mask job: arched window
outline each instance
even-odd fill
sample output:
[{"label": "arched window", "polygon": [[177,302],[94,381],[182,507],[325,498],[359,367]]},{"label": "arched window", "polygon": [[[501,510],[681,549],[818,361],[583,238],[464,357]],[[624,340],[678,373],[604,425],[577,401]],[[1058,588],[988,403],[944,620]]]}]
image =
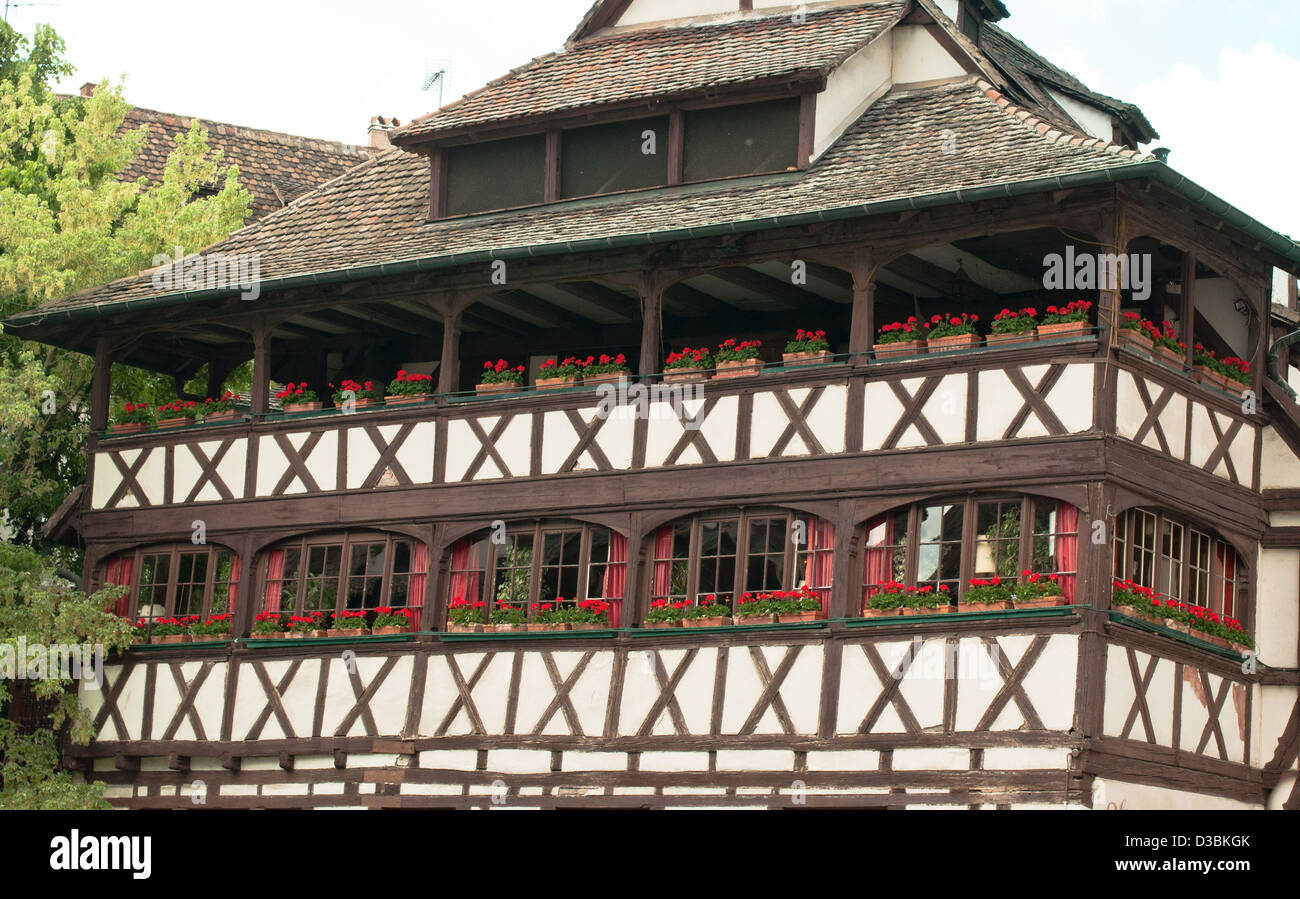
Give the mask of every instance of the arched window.
[{"label": "arched window", "polygon": [[728,602],[740,594],[792,590],[805,585],[819,593],[824,610],[829,602],[833,568],[835,533],[832,523],[788,510],[772,509],[708,513],[681,519],[657,529],[654,536],[650,591],[650,600],[693,600],[711,595]]},{"label": "arched window", "polygon": [[313,611],[333,612],[375,609],[381,607],[404,608],[418,613],[424,607],[428,565],[428,549],[424,543],[404,536],[370,532],[360,532],[306,537],[282,544],[268,552],[263,570],[265,587],[260,611],[300,615]]},{"label": "arched window", "polygon": [[1058,574],[1066,600],[1074,601],[1078,558],[1078,509],[1071,504],[1047,498],[1008,495],[984,497],[971,496],[927,501],[896,509],[871,519],[866,526],[863,578],[864,601],[873,588],[892,581],[918,586],[947,587],[952,596],[963,596],[971,579],[1017,579],[1027,570],[1044,575]]},{"label": "arched window", "polygon": [[448,601],[482,602],[484,618],[503,605],[524,609],[529,620],[536,616],[534,606],[562,602],[567,605],[598,598],[610,602],[610,624],[619,626],[619,609],[625,592],[627,565],[627,537],[603,527],[573,523],[536,522],[480,534],[457,542],[452,547]]},{"label": "arched window", "polygon": [[116,612],[123,617],[138,618],[205,616],[234,612],[241,569],[240,558],[228,549],[213,545],[180,544],[171,546],[153,547],[115,556],[108,560],[103,571],[104,584],[131,587],[130,592],[119,600]]},{"label": "arched window", "polygon": [[1150,509],[1130,509],[1116,517],[1112,574],[1119,580],[1129,579],[1189,605],[1201,606],[1228,618],[1244,619],[1246,588],[1243,563],[1234,548],[1207,528],[1177,516]]}]

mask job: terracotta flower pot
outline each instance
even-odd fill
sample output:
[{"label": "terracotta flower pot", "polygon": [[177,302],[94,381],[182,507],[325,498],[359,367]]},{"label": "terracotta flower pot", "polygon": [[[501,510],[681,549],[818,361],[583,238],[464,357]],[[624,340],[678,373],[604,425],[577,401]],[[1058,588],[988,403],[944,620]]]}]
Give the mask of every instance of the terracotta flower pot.
[{"label": "terracotta flower pot", "polygon": [[395,635],[409,632],[407,628],[399,626],[388,626],[386,627],[374,628],[370,631],[372,635]]},{"label": "terracotta flower pot", "polygon": [[150,639],[148,635],[142,636],[133,636],[132,641],[132,645],[147,645],[150,643]]},{"label": "terracotta flower pot", "polygon": [[949,613],[952,609],[951,605],[940,605],[942,606],[903,609],[903,615],[932,615],[945,614]]},{"label": "terracotta flower pot", "polygon": [[816,621],[819,614],[819,610],[813,610],[793,613],[780,613],[778,616],[779,623],[802,623]]},{"label": "terracotta flower pot", "polygon": [[154,638],[157,643],[164,644],[179,644],[192,642],[192,638],[190,634],[172,634]]},{"label": "terracotta flower pot", "polygon": [[522,384],[513,382],[496,382],[498,383],[478,384],[475,389],[478,395],[490,395],[511,393],[516,392],[522,389]]},{"label": "terracotta flower pot", "polygon": [[734,619],[736,626],[754,626],[779,623],[776,615],[751,615],[749,616],[738,616]]},{"label": "terracotta flower pot", "polygon": [[896,608],[892,609],[882,609],[864,608],[861,613],[863,618],[872,618],[899,617],[901,610]]},{"label": "terracotta flower pot", "polygon": [[983,603],[972,603],[968,602],[964,603],[964,611],[973,612],[998,611],[1003,611],[1011,609],[1013,605],[1008,601],[999,601],[1001,602]]},{"label": "terracotta flower pot", "polygon": [[[374,406],[382,405],[382,401],[369,398],[358,398],[353,400],[352,409],[359,410]],[[342,403],[337,407],[341,412]]]},{"label": "terracotta flower pot", "polygon": [[1175,350],[1162,345],[1155,347],[1157,357],[1166,363],[1174,367],[1183,368],[1185,364],[1185,354],[1179,350]]},{"label": "terracotta flower pot", "polygon": [[584,387],[598,386],[604,384],[617,384],[628,379],[631,376],[626,372],[609,372],[609,373],[590,375],[584,375],[582,379],[582,383]]},{"label": "terracotta flower pot", "polygon": [[227,422],[235,420],[238,415],[237,411],[232,410],[228,411],[209,413],[204,416],[204,424],[213,424],[223,422]]},{"label": "terracotta flower pot", "polygon": [[1052,608],[1060,606],[1064,603],[1064,597],[1061,595],[1047,596],[1026,599],[1014,599],[1014,609],[1025,609]]},{"label": "terracotta flower pot", "polygon": [[490,624],[482,626],[485,633],[513,633],[526,631],[528,626],[524,624]]},{"label": "terracotta flower pot", "polygon": [[714,380],[759,375],[762,365],[760,360],[752,360],[722,361],[717,363],[713,377]]},{"label": "terracotta flower pot", "polygon": [[577,378],[573,377],[557,377],[553,378],[538,378],[535,383],[536,388],[541,391],[566,389],[570,389],[577,386]]},{"label": "terracotta flower pot", "polygon": [[184,417],[175,418],[162,419],[157,422],[158,429],[166,429],[177,428],[187,426],[193,423],[192,419]]},{"label": "terracotta flower pot", "polygon": [[1232,645],[1230,641],[1226,638],[1221,636],[1194,630],[1191,635],[1205,641],[1226,649],[1230,649]]},{"label": "terracotta flower pot", "polygon": [[1153,340],[1143,332],[1129,328],[1120,328],[1118,332],[1118,341],[1121,346],[1138,349],[1147,353],[1152,353],[1154,348]]},{"label": "terracotta flower pot", "polygon": [[678,368],[664,371],[663,377],[664,383],[694,383],[709,380],[709,370],[701,368]]},{"label": "terracotta flower pot", "polygon": [[434,395],[430,393],[420,393],[422,394],[385,396],[385,404],[389,406],[396,406],[411,405],[423,403],[430,401]]},{"label": "terracotta flower pot", "polygon": [[1018,334],[1009,333],[1003,334],[992,333],[987,336],[986,341],[988,347],[992,348],[1036,342],[1039,338],[1039,332],[1036,328],[1027,332]]},{"label": "terracotta flower pot", "polygon": [[874,345],[874,351],[877,359],[883,359],[916,356],[927,353],[927,340],[914,340],[882,344],[878,343]]},{"label": "terracotta flower pot", "polygon": [[681,626],[685,628],[711,628],[731,626],[732,622],[731,618],[727,616],[718,616],[720,617],[685,619],[681,621]]},{"label": "terracotta flower pot", "polygon": [[588,622],[584,623],[571,623],[567,625],[568,629],[574,631],[585,631],[606,630],[610,628],[609,623],[593,623]]},{"label": "terracotta flower pot", "polygon": [[570,630],[570,623],[530,623],[525,626],[528,632],[562,632]]},{"label": "terracotta flower pot", "polygon": [[329,629],[328,635],[334,637],[356,637],[369,635],[369,629],[364,627],[360,628],[336,628]]},{"label": "terracotta flower pot", "polygon": [[830,363],[834,357],[829,351],[815,352],[783,353],[783,363],[787,366],[799,366],[825,364]]},{"label": "terracotta flower pot", "polygon": [[928,352],[935,353],[971,349],[980,346],[981,340],[977,334],[961,334],[944,337],[928,338]]},{"label": "terracotta flower pot", "polygon": [[111,433],[116,434],[129,434],[142,432],[146,429],[147,425],[141,422],[128,422],[124,423],[115,423],[110,426]]},{"label": "terracotta flower pot", "polygon": [[321,629],[316,629],[307,631],[307,637],[311,639],[320,639],[327,638],[334,635],[332,631]]},{"label": "terracotta flower pot", "polygon": [[1052,324],[1040,324],[1037,329],[1039,338],[1045,340],[1088,335],[1090,327],[1089,321],[1080,322],[1064,322]]},{"label": "terracotta flower pot", "polygon": [[1164,618],[1162,621],[1163,626],[1169,629],[1185,634],[1190,634],[1190,625],[1171,618]]},{"label": "terracotta flower pot", "polygon": [[298,403],[284,404],[281,410],[286,414],[294,414],[321,411],[323,407],[323,402],[313,402],[311,403]]},{"label": "terracotta flower pot", "polygon": [[450,633],[474,633],[489,632],[494,632],[496,625],[486,625],[478,624],[470,625],[458,624],[450,621],[446,626],[446,631]]},{"label": "terracotta flower pot", "polygon": [[307,639],[309,631],[286,631],[282,636],[286,639]]},{"label": "terracotta flower pot", "polygon": [[645,629],[664,629],[677,628],[682,626],[683,622],[678,619],[673,621],[648,622],[643,625]]}]

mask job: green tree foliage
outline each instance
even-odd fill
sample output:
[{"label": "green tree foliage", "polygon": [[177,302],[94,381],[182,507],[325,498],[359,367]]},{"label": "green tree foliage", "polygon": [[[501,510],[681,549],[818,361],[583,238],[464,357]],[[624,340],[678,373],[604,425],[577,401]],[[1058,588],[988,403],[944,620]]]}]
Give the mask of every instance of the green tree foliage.
[{"label": "green tree foliage", "polygon": [[[46,667],[44,679],[11,680],[9,670],[0,679],[0,805],[0,809],[25,808],[106,808],[100,785],[77,783],[73,776],[60,770],[58,744],[60,733],[77,742],[86,743],[92,735],[91,715],[79,703],[74,679],[57,677],[58,672]],[[110,587],[88,597],[57,576],[48,561],[31,550],[0,543],[0,665],[13,664],[19,653],[33,647],[85,644],[102,646],[104,654],[130,645],[130,625],[111,611],[123,588]],[[25,732],[8,715],[18,689],[27,691],[30,699],[49,704],[49,726]]]},{"label": "green tree foliage", "polygon": [[[158,254],[170,254],[177,245],[189,252],[216,242],[245,223],[252,197],[239,183],[237,167],[222,164],[222,152],[208,150],[205,132],[197,125],[177,139],[159,184],[120,179],[143,144],[148,129],[121,130],[128,107],[120,87],[103,82],[90,98],[57,98],[50,80],[72,71],[63,58],[63,43],[52,30],[39,28],[30,42],[5,29],[0,35],[0,312],[7,316],[43,302],[149,269]],[[80,355],[0,336],[0,402],[43,410],[39,415],[6,416],[0,423],[0,508],[5,509],[9,540],[59,553],[41,539],[40,527],[84,477],[92,360]],[[171,377],[115,365],[114,402],[166,402],[178,397]],[[216,195],[195,198],[198,190],[220,184]],[[192,385],[199,394],[207,385]]]}]

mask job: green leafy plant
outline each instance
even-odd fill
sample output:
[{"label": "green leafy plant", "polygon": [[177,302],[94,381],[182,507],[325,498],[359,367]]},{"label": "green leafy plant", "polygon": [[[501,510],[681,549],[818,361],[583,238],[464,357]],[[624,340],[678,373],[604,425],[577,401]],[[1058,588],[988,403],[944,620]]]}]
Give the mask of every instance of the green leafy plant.
[{"label": "green leafy plant", "polygon": [[509,603],[500,603],[490,612],[490,623],[494,625],[521,625],[526,623],[527,617],[525,608],[521,605]]},{"label": "green leafy plant", "polygon": [[876,341],[877,344],[885,345],[905,342],[927,340],[929,333],[929,328],[928,324],[920,322],[913,316],[904,321],[891,323],[880,328]]},{"label": "green leafy plant", "polygon": [[1036,573],[1027,568],[1022,574],[1022,580],[1014,589],[1015,596],[1021,599],[1029,599],[1063,595],[1063,589],[1059,582],[1059,576],[1055,574],[1042,574]]},{"label": "green leafy plant", "polygon": [[667,623],[682,620],[686,615],[687,603],[682,600],[671,600],[661,598],[652,601],[650,609],[647,614],[646,619],[648,623]]},{"label": "green leafy plant", "polygon": [[976,325],[979,320],[978,316],[963,312],[958,315],[945,314],[931,316],[928,340],[955,336],[972,335],[976,333]]},{"label": "green leafy plant", "polygon": [[1036,329],[1037,325],[1037,309],[1030,307],[1015,311],[1008,309],[1004,309],[994,316],[991,328],[992,333],[1000,335],[1017,335],[1026,334]]},{"label": "green leafy plant", "polygon": [[156,419],[155,409],[152,405],[126,402],[119,413],[115,417],[115,422],[119,424],[141,424],[152,425]]},{"label": "green leafy plant", "polygon": [[1048,306],[1042,323],[1050,325],[1054,324],[1077,323],[1088,322],[1094,303],[1081,300],[1071,302],[1063,306]]},{"label": "green leafy plant", "polygon": [[817,353],[828,352],[830,347],[825,330],[814,331],[798,329],[794,338],[787,342],[784,352],[788,354],[805,353]]},{"label": "green leafy plant", "polygon": [[317,394],[309,388],[306,381],[298,384],[290,383],[275,394],[275,398],[280,401],[282,405],[300,405],[314,403],[319,401]]},{"label": "green leafy plant", "polygon": [[237,407],[238,399],[235,394],[230,391],[226,391],[221,397],[216,399],[210,398],[205,399],[201,412],[206,416],[214,414],[235,411]]},{"label": "green leafy plant", "polygon": [[1003,583],[1000,577],[995,576],[991,579],[972,579],[969,583],[969,588],[962,599],[963,604],[976,605],[984,605],[1010,601],[1013,594],[1011,586]]},{"label": "green leafy plant", "polygon": [[227,613],[211,615],[205,620],[196,623],[193,627],[193,632],[195,636],[214,638],[228,637],[232,634],[234,615]]},{"label": "green leafy plant", "polygon": [[259,636],[284,632],[285,628],[283,616],[277,612],[266,612],[257,614],[252,633]]},{"label": "green leafy plant", "polygon": [[[470,601],[458,596],[449,605],[448,617],[450,621],[459,626],[467,627],[482,624],[486,613],[486,604],[481,601]],[[376,627],[382,626],[377,619]]]},{"label": "green leafy plant", "polygon": [[344,379],[338,387],[333,390],[332,397],[335,406],[341,406],[350,399],[357,400],[367,400],[374,401],[383,399],[382,393],[371,380],[360,382],[350,379]]},{"label": "green leafy plant", "polygon": [[604,353],[598,357],[588,357],[583,364],[584,368],[583,373],[585,377],[594,377],[603,375],[630,374],[630,370],[625,354],[619,353],[613,356]]},{"label": "green leafy plant", "polygon": [[717,363],[728,362],[740,362],[756,360],[759,358],[759,350],[762,344],[756,340],[737,342],[734,338],[730,338],[718,345],[715,357]]},{"label": "green leafy plant", "polygon": [[399,370],[394,380],[387,385],[386,392],[387,396],[418,396],[433,393],[433,380],[431,375],[410,373],[404,370]]},{"label": "green leafy plant", "polygon": [[575,379],[582,376],[585,367],[583,362],[573,357],[569,357],[558,363],[555,359],[549,359],[540,367],[538,378],[543,379]]},{"label": "green leafy plant", "polygon": [[728,602],[720,599],[714,594],[710,594],[692,603],[688,604],[684,611],[684,618],[693,620],[726,617],[730,615],[730,606]]},{"label": "green leafy plant", "polygon": [[[332,613],[330,617],[330,628],[334,630],[361,629],[367,629],[368,612],[361,610],[345,610],[338,612]],[[320,613],[311,613],[315,615]]]},{"label": "green leafy plant", "polygon": [[673,352],[668,356],[664,367],[666,371],[685,369],[709,369],[713,367],[713,359],[709,348],[692,348],[688,347],[679,352]]},{"label": "green leafy plant", "polygon": [[158,406],[156,417],[159,421],[170,419],[186,419],[192,421],[201,413],[202,409],[197,402],[176,400],[169,403]]},{"label": "green leafy plant", "polygon": [[522,385],[526,368],[522,366],[511,367],[505,359],[501,359],[494,363],[485,361],[480,379],[481,384],[509,384]]},{"label": "green leafy plant", "polygon": [[[379,607],[375,610],[375,619],[372,626],[375,630],[383,628],[392,628],[413,629],[418,617],[415,610],[405,608],[395,609],[391,607]],[[473,624],[481,623],[481,617]],[[479,607],[485,607],[480,601]]]}]

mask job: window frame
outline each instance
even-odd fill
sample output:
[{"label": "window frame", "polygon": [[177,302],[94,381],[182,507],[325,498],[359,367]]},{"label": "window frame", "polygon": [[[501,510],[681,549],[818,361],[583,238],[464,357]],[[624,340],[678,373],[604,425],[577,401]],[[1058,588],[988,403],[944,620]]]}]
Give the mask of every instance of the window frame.
[{"label": "window frame", "polygon": [[234,549],[217,543],[205,544],[178,543],[140,547],[129,553],[117,553],[105,559],[99,575],[100,584],[107,584],[107,564],[114,559],[130,558],[132,562],[132,578],[128,619],[135,622],[141,618],[140,590],[144,567],[143,562],[146,557],[168,557],[168,579],[163,606],[165,610],[161,617],[177,617],[175,605],[179,592],[180,556],[208,554],[207,568],[202,585],[204,592],[202,611],[197,614],[204,620],[212,615],[212,603],[215,597],[216,578],[220,554],[227,554],[234,560],[240,560],[240,577],[227,583],[227,589],[232,583],[237,589],[240,582],[246,575],[242,560]]},{"label": "window frame", "polygon": [[[326,614],[347,610],[346,601],[350,580],[351,555],[354,547],[384,543],[385,556],[381,594],[376,607],[390,607],[394,574],[395,544],[401,542],[410,543],[411,570],[407,572],[409,599],[410,578],[420,573],[413,568],[416,544],[423,542],[417,538],[405,534],[374,531],[352,531],[339,533],[306,535],[294,540],[277,543],[263,551],[258,568],[259,592],[254,597],[260,596],[263,601],[255,603],[259,608],[263,607],[269,580],[269,553],[277,551],[299,550],[299,569],[294,576],[297,582],[293,609],[288,611],[280,610],[283,615],[303,615],[308,580],[302,569],[309,563],[310,548],[341,546],[339,572],[335,579],[336,595],[334,608],[325,610]],[[363,580],[374,575],[363,574],[356,576]],[[282,587],[289,578],[285,575],[280,578]],[[426,585],[425,606],[429,602]]]}]

